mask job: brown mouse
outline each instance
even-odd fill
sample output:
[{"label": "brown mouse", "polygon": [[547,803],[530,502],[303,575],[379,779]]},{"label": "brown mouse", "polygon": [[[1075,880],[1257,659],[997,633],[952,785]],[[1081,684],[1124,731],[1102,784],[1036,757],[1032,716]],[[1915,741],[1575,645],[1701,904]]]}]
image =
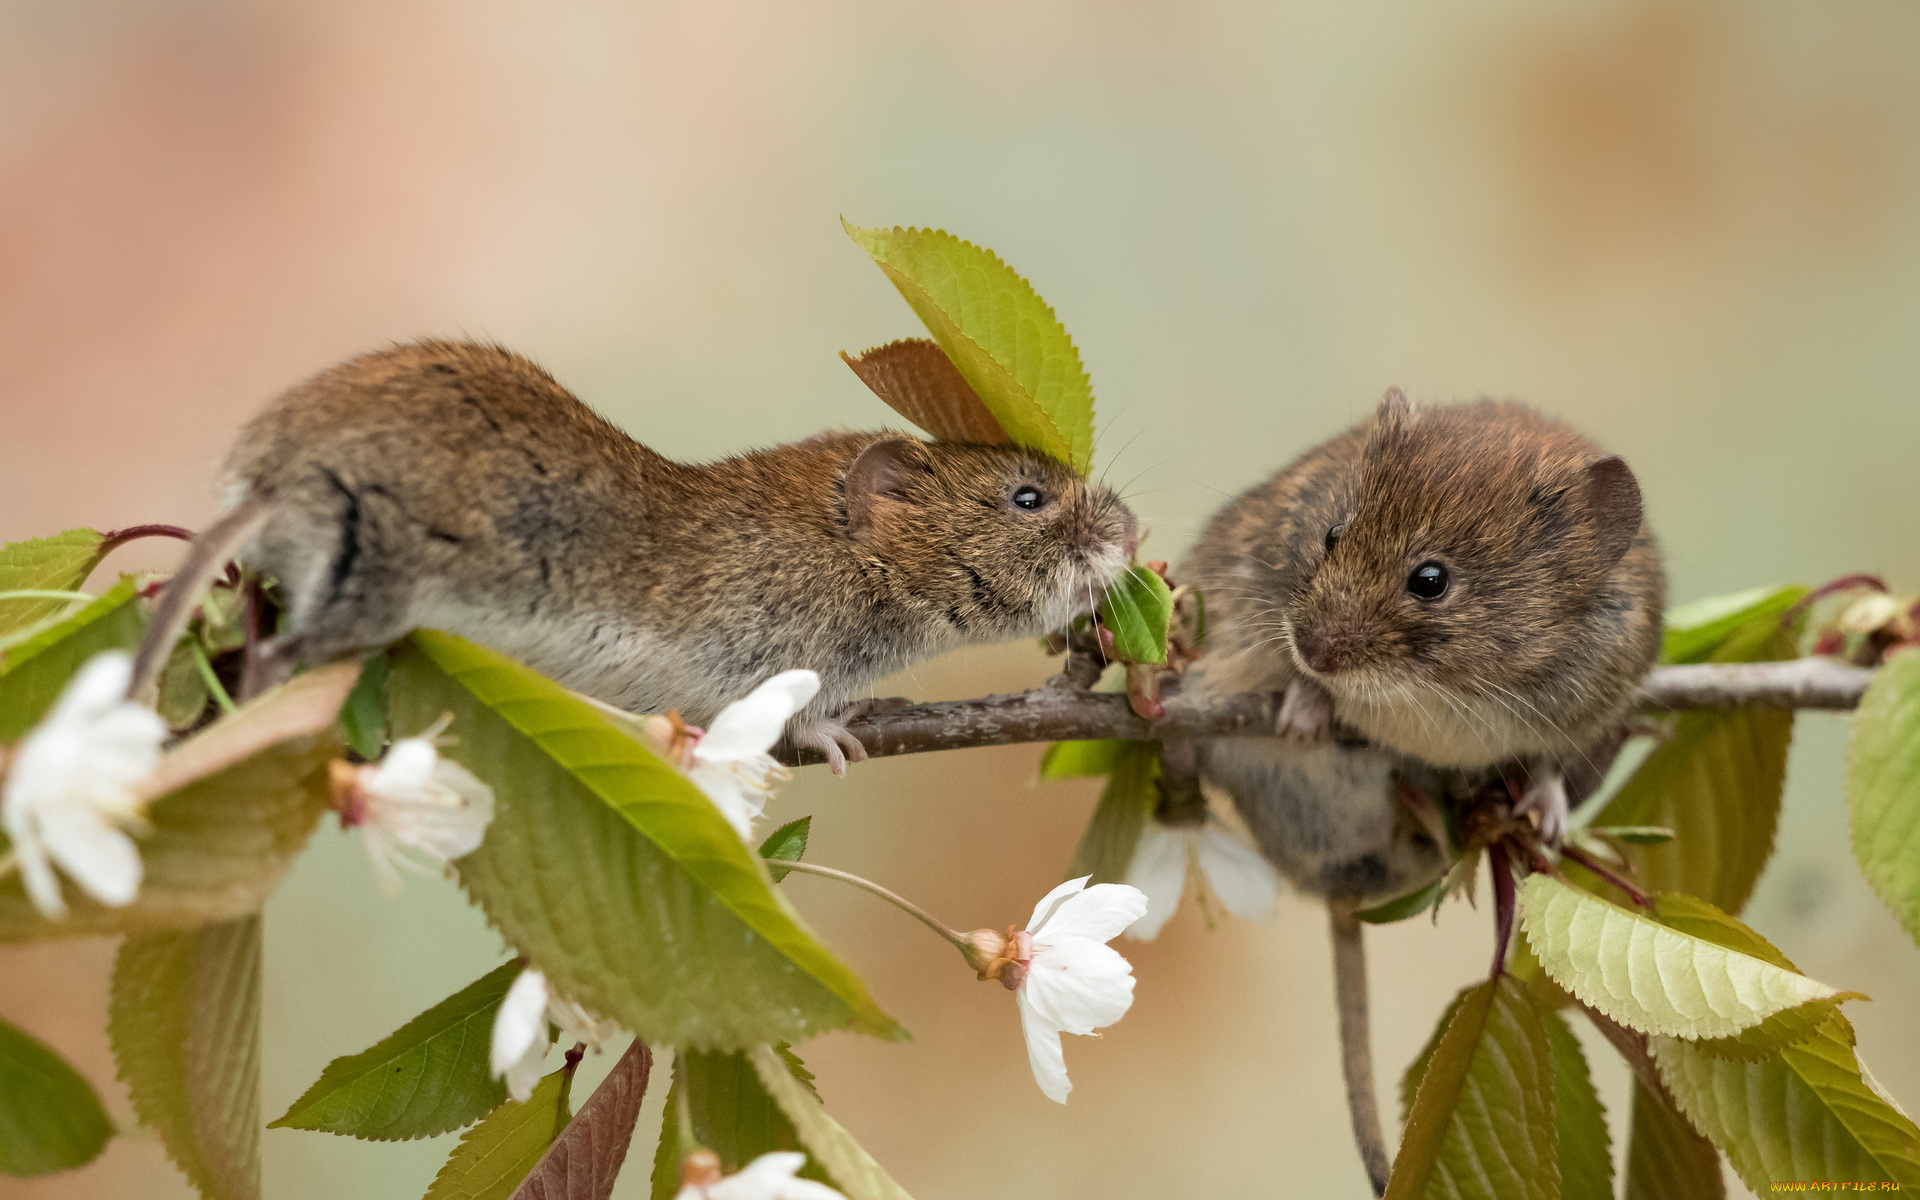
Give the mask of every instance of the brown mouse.
[{"label": "brown mouse", "polygon": [[1042,634],[1087,611],[1130,558],[1136,520],[1118,498],[1055,460],[1017,447],[922,441],[890,432],[834,433],[697,466],[666,460],[606,422],[528,359],[493,345],[426,340],[365,354],[291,388],[244,428],[224,467],[226,517],[207,535],[163,602],[136,686],[149,682],[205,578],[232,554],[280,584],[287,618],[274,655],[290,663],[324,662],[388,644],[417,626],[448,630],[493,647],[594,698],[632,711],[674,710],[699,725],[768,676],[795,667],[819,672],[821,691],[788,728],[794,743],[821,747],[837,768],[864,752],[835,717],[878,678],[948,649]]},{"label": "brown mouse", "polygon": [[1665,589],[1658,549],[1643,520],[1640,491],[1628,466],[1570,427],[1518,403],[1490,401],[1417,409],[1393,389],[1372,418],[1306,453],[1217,512],[1190,557],[1184,575],[1209,596],[1210,652],[1205,685],[1218,690],[1285,690],[1279,733],[1312,739],[1336,720],[1382,748],[1438,766],[1473,770],[1513,762],[1527,775],[1520,808],[1537,814],[1548,841],[1565,831],[1567,769],[1585,769],[1591,749],[1622,721],[1658,651]]}]

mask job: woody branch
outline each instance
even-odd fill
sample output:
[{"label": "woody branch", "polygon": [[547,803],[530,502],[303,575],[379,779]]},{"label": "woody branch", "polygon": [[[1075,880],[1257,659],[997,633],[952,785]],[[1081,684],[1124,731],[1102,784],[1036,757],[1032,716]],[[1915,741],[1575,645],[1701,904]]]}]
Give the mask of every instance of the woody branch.
[{"label": "woody branch", "polygon": [[[1124,695],[1087,692],[1057,676],[1048,686],[1026,692],[967,700],[904,705],[866,714],[847,723],[872,758],[1014,743],[1091,739],[1163,740],[1263,735],[1273,731],[1280,701],[1278,693],[1205,695],[1170,692],[1163,697],[1167,715],[1152,722],[1133,714]],[[1847,711],[1857,705],[1874,671],[1826,658],[1807,658],[1782,662],[1667,666],[1653,669],[1643,688],[1639,712],[1657,714],[1702,709],[1774,708]],[[779,754],[789,766],[824,762],[819,752],[782,746]]]}]

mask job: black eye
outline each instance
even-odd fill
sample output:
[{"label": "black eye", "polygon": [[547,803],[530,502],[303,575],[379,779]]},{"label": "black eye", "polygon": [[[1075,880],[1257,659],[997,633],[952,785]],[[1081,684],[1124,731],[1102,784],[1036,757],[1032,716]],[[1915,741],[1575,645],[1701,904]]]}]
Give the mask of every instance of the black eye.
[{"label": "black eye", "polygon": [[1444,566],[1435,562],[1428,562],[1420,565],[1411,572],[1407,581],[1407,591],[1416,598],[1425,601],[1437,600],[1445,594],[1449,585],[1449,574]]},{"label": "black eye", "polygon": [[1324,545],[1326,550],[1330,551],[1344,532],[1345,522],[1332,525],[1325,534]]},{"label": "black eye", "polygon": [[1039,509],[1045,502],[1045,496],[1039,489],[1031,485],[1023,485],[1015,490],[1010,497],[1012,504],[1021,509],[1031,511]]}]

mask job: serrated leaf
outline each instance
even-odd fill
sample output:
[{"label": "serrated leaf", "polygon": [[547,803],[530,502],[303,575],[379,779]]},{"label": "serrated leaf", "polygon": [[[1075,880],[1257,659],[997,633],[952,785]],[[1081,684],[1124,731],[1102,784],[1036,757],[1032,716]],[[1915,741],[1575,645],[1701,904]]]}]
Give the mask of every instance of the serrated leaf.
[{"label": "serrated leaf", "polygon": [[715,806],[684,777],[584,701],[508,658],[451,635],[422,630],[397,649],[389,685],[392,727],[418,730],[451,711],[457,742],[445,752],[494,788],[497,812],[481,847],[456,863],[462,882],[503,934],[562,994],[656,1044],[720,1048],[791,1039],[842,1027],[890,1038],[904,1033],[874,1005],[861,981],[816,940]]},{"label": "serrated leaf", "polygon": [[322,1131],[372,1140],[407,1140],[441,1134],[466,1126],[499,1106],[507,1098],[504,1085],[490,1076],[489,1050],[492,1025],[502,999],[522,968],[517,959],[499,967],[415,1017],[367,1050],[330,1061],[318,1080],[280,1117],[268,1126]]},{"label": "serrated leaf", "polygon": [[1541,1013],[1547,1036],[1552,1070],[1554,1118],[1556,1122],[1561,1200],[1613,1200],[1613,1163],[1605,1110],[1594,1087],[1581,1044],[1560,1014],[1544,1009]]},{"label": "serrated leaf", "polygon": [[1105,776],[1111,772],[1130,743],[1116,740],[1089,740],[1051,743],[1043,754],[1039,769],[1039,780],[1046,781],[1077,777]]},{"label": "serrated leaf", "polygon": [[0,1174],[28,1177],[77,1168],[97,1158],[113,1133],[113,1126],[92,1086],[51,1048],[4,1020],[0,1020]]},{"label": "serrated leaf", "polygon": [[1386,1193],[1387,1200],[1451,1197],[1509,1200],[1555,1200],[1560,1189],[1550,1052],[1542,1016],[1517,983],[1501,975],[1469,991],[1458,1005],[1426,1064],[1414,1099]]},{"label": "serrated leaf", "polygon": [[1920,1186],[1920,1128],[1870,1086],[1854,1053],[1852,1026],[1836,1012],[1813,1040],[1785,1049],[1764,1062],[1750,1063],[1713,1058],[1687,1043],[1668,1038],[1654,1038],[1650,1045],[1663,1082],[1687,1118],[1719,1148],[1751,1190],[1764,1193],[1772,1180],[1871,1181]]},{"label": "serrated leaf", "polygon": [[379,758],[388,738],[387,720],[388,658],[383,652],[368,658],[338,714],[348,744],[362,759],[373,761]]},{"label": "serrated leaf", "polygon": [[1872,680],[1855,715],[1847,765],[1847,794],[1851,817],[1852,847],[1865,878],[1911,936],[1920,941],[1920,652],[1905,650],[1893,654]]},{"label": "serrated leaf", "polygon": [[1012,440],[937,343],[924,339],[905,339],[869,350],[857,358],[841,353],[841,358],[878,397],[904,417],[939,440],[983,444],[1008,444]]},{"label": "serrated leaf", "polygon": [[899,227],[863,229],[842,221],[849,236],[872,256],[929,330],[961,376],[1015,443],[1052,456],[1084,475],[1091,463],[1094,397],[1071,337],[1029,283],[991,252],[941,231]]},{"label": "serrated leaf", "polygon": [[187,932],[138,935],[124,941],[114,968],[108,1030],[118,1071],[141,1123],[159,1133],[169,1156],[206,1200],[243,1200],[260,1196],[259,1129],[259,1046],[261,923],[256,915]]},{"label": "serrated leaf", "polygon": [[1777,628],[1783,618],[1809,591],[1802,585],[1762,586],[1734,594],[1704,599],[1670,609],[1665,615],[1660,662],[1670,664],[1707,662],[1738,631],[1770,623]]},{"label": "serrated leaf", "polygon": [[1167,626],[1172,613],[1171,593],[1164,579],[1146,566],[1132,566],[1108,588],[1100,603],[1100,620],[1112,634],[1116,659],[1126,662],[1157,664],[1166,662]]},{"label": "serrated leaf", "polygon": [[1624,1200],[1723,1200],[1725,1192],[1718,1150],[1637,1078],[1634,1084],[1631,1131],[1627,1163],[1627,1183]]},{"label": "serrated leaf", "polygon": [[1403,1126],[1410,1119],[1415,1098],[1433,1055],[1462,1004],[1479,989],[1475,986],[1461,989],[1447,1004],[1424,1045],[1404,1071],[1399,1085],[1400,1119]]},{"label": "serrated leaf", "polygon": [[794,1075],[790,1064],[773,1047],[761,1046],[747,1052],[761,1082],[783,1110],[808,1152],[836,1187],[850,1200],[910,1200],[909,1196],[861,1146],[826,1111],[813,1091]]},{"label": "serrated leaf", "polygon": [[628,1151],[649,1080],[653,1060],[651,1050],[637,1038],[513,1193],[510,1200],[609,1200]]},{"label": "serrated leaf", "polygon": [[423,1200],[507,1200],[543,1157],[570,1120],[569,1095],[576,1064],[572,1062],[541,1079],[526,1102],[507,1101],[463,1135],[431,1183]]},{"label": "serrated leaf", "polygon": [[[1670,736],[1652,752],[1594,820],[1598,826],[1656,826],[1673,831],[1673,839],[1662,844],[1629,847],[1625,852],[1639,886],[1653,892],[1674,891],[1699,896],[1732,913],[1742,909],[1772,851],[1794,714],[1790,709],[1685,712],[1678,717]],[[1796,633],[1780,623],[1780,613],[1805,590],[1790,588],[1770,591],[1770,598],[1729,626],[1724,619],[1701,628],[1714,631],[1711,642],[1702,635],[1687,644],[1688,661],[1735,662],[1772,661],[1796,657]]]},{"label": "serrated leaf", "polygon": [[[98,531],[78,527],[47,537],[0,545],[0,592],[29,591],[74,591],[82,585],[103,556],[104,539]],[[0,601],[0,635],[26,628],[68,607],[70,602],[51,599],[18,599]]]},{"label": "serrated leaf", "polygon": [[53,704],[69,678],[95,654],[108,649],[129,648],[137,644],[145,624],[132,580],[126,579],[83,608],[0,653],[0,744],[10,743],[28,731]]},{"label": "serrated leaf", "polygon": [[[660,1145],[655,1158],[652,1186],[655,1195],[673,1196],[679,1188],[680,1168],[684,1151],[679,1142],[680,1109],[684,1108],[696,1142],[717,1154],[725,1173],[733,1174],[757,1157],[770,1152],[803,1150],[800,1136],[779,1104],[767,1090],[746,1052],[712,1053],[682,1052],[677,1058]],[[793,1054],[781,1047],[769,1050],[798,1087],[811,1092],[811,1077]],[[799,1174],[823,1183],[833,1183],[816,1162],[809,1161]]]},{"label": "serrated leaf", "polygon": [[1123,882],[1131,865],[1147,818],[1159,803],[1160,748],[1157,742],[1126,742],[1101,792],[1100,799],[1077,847],[1067,878],[1091,875],[1090,884]]},{"label": "serrated leaf", "polygon": [[767,863],[769,874],[775,883],[782,882],[790,871],[778,863],[799,861],[804,855],[807,846],[811,819],[810,814],[784,824],[763,840],[759,850],[760,855]]},{"label": "serrated leaf", "polygon": [[[1693,1046],[1710,1056],[1756,1062],[1767,1058],[1786,1046],[1802,1043],[1814,1037],[1843,1000],[1866,998],[1856,992],[1841,992],[1781,1011],[1760,1024],[1729,1037],[1693,1041]],[[1702,900],[1670,892],[1657,898],[1652,916],[1663,924],[1687,934],[1744,953],[1792,972],[1799,969],[1776,948],[1752,929]]]},{"label": "serrated leaf", "polygon": [[28,901],[18,876],[0,879],[0,943],[108,933],[175,929],[234,919],[259,909],[307,840],[328,804],[327,763],[340,749],[328,730],[355,672],[331,667],[300,675],[169,750],[142,793],[162,792],[147,810],[149,832],[138,840],[144,875],[139,893],[131,905],[111,909],[69,886],[65,891],[71,912],[64,921],[47,921]]},{"label": "serrated leaf", "polygon": [[1835,989],[1764,960],[1688,934],[1631,912],[1544,874],[1534,874],[1520,889],[1520,917],[1527,939],[1547,974],[1574,997],[1623,1025],[1640,1032],[1698,1039],[1726,1037],[1754,1027],[1776,1014],[1810,1001],[1839,995]]},{"label": "serrated leaf", "polygon": [[1445,894],[1447,883],[1443,876],[1417,890],[1355,913],[1356,919],[1371,924],[1382,924],[1393,923],[1416,916],[1439,902]]}]

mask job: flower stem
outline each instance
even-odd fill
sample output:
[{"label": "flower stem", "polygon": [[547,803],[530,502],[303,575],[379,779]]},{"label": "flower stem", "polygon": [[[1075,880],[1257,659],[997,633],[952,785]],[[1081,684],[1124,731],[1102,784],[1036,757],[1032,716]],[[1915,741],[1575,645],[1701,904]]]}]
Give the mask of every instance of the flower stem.
[{"label": "flower stem", "polygon": [[236,705],[224,686],[218,678],[203,648],[198,641],[190,638],[187,643],[196,668],[222,712],[228,714],[236,711]]},{"label": "flower stem", "polygon": [[0,601],[44,599],[48,600],[91,601],[97,598],[88,593],[76,591],[33,589],[0,592]]},{"label": "flower stem", "polygon": [[886,900],[915,918],[965,953],[972,947],[963,934],[948,927],[917,906],[884,887],[865,878],[835,869],[797,861],[780,863],[785,870],[837,879],[868,891]]}]

